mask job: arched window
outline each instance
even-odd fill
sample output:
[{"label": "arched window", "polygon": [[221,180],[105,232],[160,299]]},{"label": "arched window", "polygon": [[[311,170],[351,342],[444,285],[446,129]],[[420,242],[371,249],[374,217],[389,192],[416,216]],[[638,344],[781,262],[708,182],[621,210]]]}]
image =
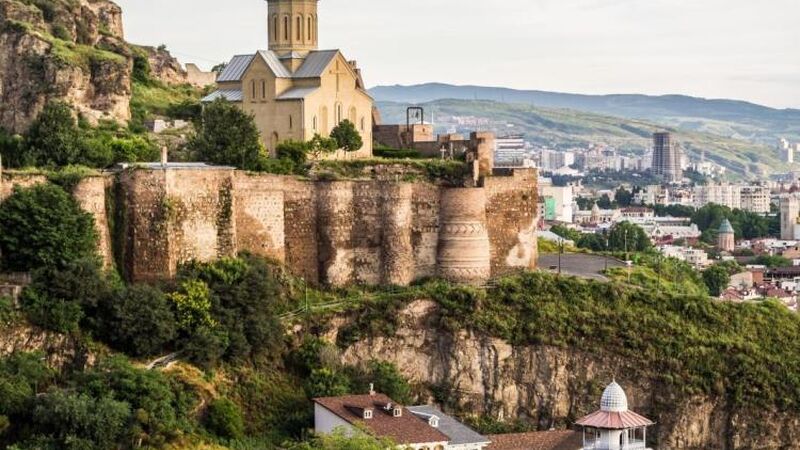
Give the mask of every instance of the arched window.
[{"label": "arched window", "polygon": [[316,131],[318,127],[317,120],[317,116],[313,116],[312,123],[312,128],[315,132]]},{"label": "arched window", "polygon": [[277,15],[273,15],[273,38],[276,42],[279,38],[279,34],[278,17]]},{"label": "arched window", "polygon": [[252,79],[251,83],[252,97],[252,101],[255,101],[256,99],[256,81]]},{"label": "arched window", "polygon": [[360,120],[360,129],[362,132],[365,131],[365,117],[362,116]]},{"label": "arched window", "polygon": [[261,94],[262,100],[266,100],[267,94],[266,84],[266,80],[262,80],[261,83]]},{"label": "arched window", "polygon": [[296,39],[298,42],[302,40],[302,20],[300,16],[297,16],[296,21]]},{"label": "arched window", "polygon": [[290,130],[293,129],[293,118],[290,114],[289,119],[289,128]]},{"label": "arched window", "polygon": [[343,116],[342,106],[340,103],[336,105],[335,110],[335,120],[336,124],[338,124],[342,122]]},{"label": "arched window", "polygon": [[283,23],[284,29],[284,41],[289,41],[290,35],[290,25],[289,16],[284,16],[284,25]]},{"label": "arched window", "polygon": [[307,40],[310,42],[312,39],[312,19],[310,15],[307,20],[307,30],[306,34],[307,36]]}]

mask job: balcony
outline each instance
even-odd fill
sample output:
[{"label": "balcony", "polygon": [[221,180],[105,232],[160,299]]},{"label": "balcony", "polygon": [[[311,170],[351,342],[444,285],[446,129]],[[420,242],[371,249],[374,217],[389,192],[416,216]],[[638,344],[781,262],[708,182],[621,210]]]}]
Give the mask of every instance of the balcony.
[{"label": "balcony", "polygon": [[606,442],[591,442],[587,441],[583,449],[584,450],[648,450],[645,441],[630,441],[626,444],[614,446]]}]

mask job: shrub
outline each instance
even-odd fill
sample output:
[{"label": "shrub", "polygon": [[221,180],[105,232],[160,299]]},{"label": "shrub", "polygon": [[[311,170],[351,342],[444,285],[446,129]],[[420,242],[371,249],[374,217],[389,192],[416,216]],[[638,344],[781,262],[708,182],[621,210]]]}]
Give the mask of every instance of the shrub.
[{"label": "shrub", "polygon": [[259,132],[252,117],[235,105],[224,100],[220,99],[204,107],[201,121],[196,135],[191,144],[201,159],[215,164],[230,165],[246,170],[257,170],[264,155]]},{"label": "shrub", "polygon": [[31,126],[27,134],[26,154],[21,159],[22,165],[51,166],[56,167],[79,163],[81,149],[79,131],[72,111],[66,103],[53,101],[47,104]]},{"label": "shrub", "polygon": [[52,268],[44,268],[34,271],[32,283],[23,292],[20,300],[24,311],[31,322],[44,328],[63,333],[76,332],[82,323],[86,328],[93,330],[102,329],[104,324],[98,319],[98,305],[109,302],[115,288],[103,272],[98,261],[90,258],[72,262],[62,269]]},{"label": "shrub", "polygon": [[205,421],[205,425],[207,429],[219,437],[227,439],[236,439],[241,438],[244,434],[244,421],[239,407],[234,403],[228,399],[222,398],[211,402],[208,409]]},{"label": "shrub", "polygon": [[345,150],[347,152],[351,152],[359,150],[363,147],[363,141],[354,124],[350,120],[345,119],[334,128],[330,133],[330,137],[336,141],[338,148]]},{"label": "shrub", "polygon": [[99,331],[104,336],[104,340],[120,350],[132,356],[151,356],[163,351],[165,347],[175,339],[177,334],[177,326],[175,316],[164,294],[156,288],[146,285],[134,285],[114,296],[109,296],[110,304],[103,305],[104,326]]},{"label": "shrub", "polygon": [[25,272],[42,267],[64,267],[71,262],[96,255],[97,234],[93,217],[81,209],[74,199],[58,186],[44,184],[25,189],[15,188],[13,195],[0,205],[0,249],[3,267],[8,270]]}]

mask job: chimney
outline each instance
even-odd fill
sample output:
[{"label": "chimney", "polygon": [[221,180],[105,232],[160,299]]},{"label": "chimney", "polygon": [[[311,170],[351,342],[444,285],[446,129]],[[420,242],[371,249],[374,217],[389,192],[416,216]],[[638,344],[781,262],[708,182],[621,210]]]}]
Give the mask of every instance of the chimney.
[{"label": "chimney", "polygon": [[168,150],[166,146],[161,147],[161,165],[165,167],[167,166],[168,162]]}]

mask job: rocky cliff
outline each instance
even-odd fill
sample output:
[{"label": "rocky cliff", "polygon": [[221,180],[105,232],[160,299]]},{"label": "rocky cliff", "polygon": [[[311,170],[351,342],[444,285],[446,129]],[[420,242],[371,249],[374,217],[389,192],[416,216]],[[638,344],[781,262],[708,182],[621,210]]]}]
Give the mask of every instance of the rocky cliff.
[{"label": "rocky cliff", "polygon": [[[540,429],[568,427],[577,419],[597,408],[602,387],[614,377],[624,385],[631,401],[631,408],[657,421],[653,443],[660,450],[689,450],[800,449],[800,416],[767,408],[734,408],[723,398],[677,392],[659,384],[640,367],[631,367],[624,359],[611,356],[607,349],[558,348],[547,346],[513,346],[502,340],[466,332],[455,334],[443,331],[437,324],[437,304],[427,301],[416,301],[403,310],[396,333],[390,337],[374,337],[358,341],[343,351],[343,363],[354,364],[376,358],[391,361],[414,383],[428,387],[431,393],[446,391],[446,395],[432,395],[430,400],[445,400],[445,406],[452,411],[469,414],[487,414],[499,419],[522,418],[535,424]],[[333,340],[346,319],[339,319],[327,337]]]},{"label": "rocky cliff", "polygon": [[133,78],[138,65],[143,61],[152,68],[147,75],[167,83],[187,83],[187,74],[176,60],[163,49],[132,47],[124,40],[121,8],[109,0],[0,0],[0,127],[16,133],[24,132],[50,99],[66,100],[85,118],[91,122],[104,119],[126,122],[131,118],[130,106]]}]

